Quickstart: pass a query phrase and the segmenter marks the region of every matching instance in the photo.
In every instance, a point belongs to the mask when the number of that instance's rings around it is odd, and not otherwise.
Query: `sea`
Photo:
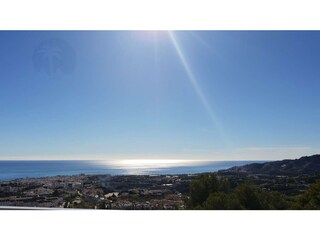
[[[127,160],[126,162],[120,161],[107,161],[85,160],[18,160],[0,160],[0,180],[12,180],[22,178],[34,178],[64,175],[93,174],[129,175],[152,175],[175,174],[192,174],[208,172],[214,172],[222,169],[226,169],[235,166],[241,166],[252,163],[262,163],[267,161],[192,161],[188,160],[182,161],[178,160],[162,161],[139,161],[133,161]]]

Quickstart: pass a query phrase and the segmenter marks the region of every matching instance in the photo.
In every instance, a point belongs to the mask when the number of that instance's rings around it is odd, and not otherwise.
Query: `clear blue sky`
[[[168,159],[206,159],[210,160],[239,159],[271,160],[320,153],[320,32],[262,32],[248,31],[232,32],[228,31],[150,32],[114,32],[110,31],[100,32],[89,31],[51,32],[7,32],[1,31],[0,36],[0,159]],[[70,46],[67,50],[56,44],[53,39],[58,39]],[[75,61],[68,59],[68,51],[75,53]],[[69,72],[64,72],[60,66],[66,67]],[[34,58],[36,54],[39,58],[35,64]]]

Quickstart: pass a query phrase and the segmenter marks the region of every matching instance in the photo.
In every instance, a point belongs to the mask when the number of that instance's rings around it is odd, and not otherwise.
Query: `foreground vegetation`
[[[187,209],[210,210],[312,210],[320,209],[320,181],[317,182],[310,185],[306,191],[302,194],[294,196],[288,196],[276,191],[271,191],[263,189],[249,182],[240,184],[235,186],[231,185],[227,178],[224,178],[213,173],[201,175],[198,179],[192,181],[190,185],[190,198],[187,204]]]

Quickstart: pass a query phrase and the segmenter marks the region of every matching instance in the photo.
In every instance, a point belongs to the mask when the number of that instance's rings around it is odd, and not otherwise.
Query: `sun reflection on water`
[[[124,159],[120,160],[112,160],[96,161],[96,164],[102,165],[106,168],[111,169],[119,169],[123,170],[127,174],[146,174],[149,172],[154,172],[161,169],[165,169],[181,167],[185,167],[200,166],[205,164],[209,161],[193,160],[171,159]]]

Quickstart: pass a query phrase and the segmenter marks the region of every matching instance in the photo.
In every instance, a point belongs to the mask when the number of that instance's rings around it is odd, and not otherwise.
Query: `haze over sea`
[[[62,175],[93,174],[131,175],[156,174],[191,174],[207,172],[212,172],[232,167],[245,165],[251,163],[264,162],[266,161],[201,161],[179,160],[147,160],[129,160],[107,161],[74,160],[31,160],[2,160],[0,163],[0,180],[11,180],[19,178],[29,178],[44,177]]]

